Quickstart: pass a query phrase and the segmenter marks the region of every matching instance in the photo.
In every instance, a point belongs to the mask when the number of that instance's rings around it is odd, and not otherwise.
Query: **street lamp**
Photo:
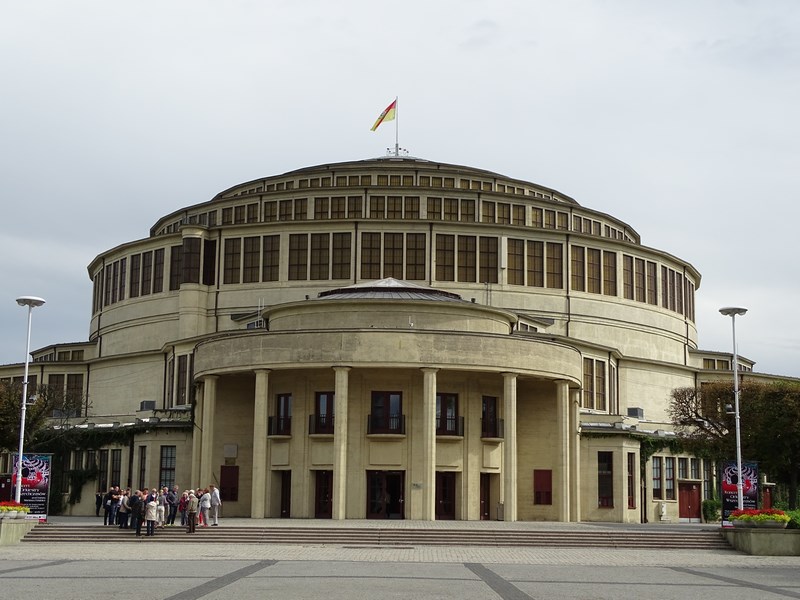
[[[23,296],[16,299],[17,305],[28,306],[27,337],[23,385],[20,428],[16,478],[15,501],[19,504],[21,499],[22,474],[26,413],[29,365],[30,357],[30,341],[31,331],[32,309],[44,305],[46,300],[38,297],[28,296]]]
[[[736,341],[735,318],[746,313],[748,309],[741,307],[724,307],[718,310],[722,315],[731,317],[732,321],[733,343],[733,367],[734,389],[734,403],[736,446],[737,474],[737,505],[739,510],[743,510],[743,492],[742,469],[741,446],[740,415],[739,399],[740,393],[739,389],[738,360]]]

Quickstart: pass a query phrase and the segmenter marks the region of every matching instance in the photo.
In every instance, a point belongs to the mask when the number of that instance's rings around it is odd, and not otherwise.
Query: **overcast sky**
[[[750,312],[736,321],[739,353],[757,362],[757,371],[800,377],[800,281],[796,245],[800,223],[800,3],[794,0],[640,2],[636,1],[455,0],[384,2],[344,0],[158,1],[117,2],[48,0],[4,2],[0,27],[0,291],[0,363],[24,361],[26,314],[13,300],[20,295],[44,296],[48,304],[34,311],[32,347],[88,339],[92,290],[86,268],[96,255],[119,244],[146,237],[156,219],[178,208],[207,200],[234,184],[307,166],[382,156],[394,142],[394,125],[369,130],[381,110],[398,95],[400,144],[415,157],[481,168],[555,188],[583,205],[621,218],[641,234],[642,242],[691,262],[703,275],[696,306],[700,349],[731,352],[731,320],[717,313],[720,306],[744,305]]]

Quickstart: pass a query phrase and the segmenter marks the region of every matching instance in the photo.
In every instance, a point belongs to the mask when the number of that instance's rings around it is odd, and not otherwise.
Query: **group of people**
[[[122,529],[134,529],[137,536],[141,536],[143,526],[145,530],[145,536],[154,536],[156,528],[173,527],[179,513],[181,526],[186,527],[188,533],[194,533],[197,527],[219,526],[219,513],[222,502],[218,488],[212,484],[205,488],[185,490],[181,494],[179,486],[146,489],[133,491],[129,488],[121,490],[119,486],[112,486],[106,494],[97,493],[96,502],[96,515],[100,516],[100,509],[104,511],[104,526],[116,526]]]

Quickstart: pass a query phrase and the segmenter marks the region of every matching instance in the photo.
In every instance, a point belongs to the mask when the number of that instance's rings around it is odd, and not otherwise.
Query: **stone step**
[[[320,545],[407,546],[433,545],[517,547],[589,547],[675,549],[730,549],[728,543],[715,531],[664,532],[660,531],[588,531],[428,529],[339,528],[291,527],[229,527],[199,528],[194,536],[188,536],[183,527],[172,527],[157,530],[156,535],[147,541],[170,542],[194,542]],[[137,540],[132,531],[100,526],[85,527],[39,524],[23,538],[23,542],[114,543]]]

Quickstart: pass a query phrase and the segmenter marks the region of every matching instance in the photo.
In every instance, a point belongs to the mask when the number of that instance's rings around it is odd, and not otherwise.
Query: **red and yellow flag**
[[[396,115],[396,111],[397,99],[395,99],[380,115],[372,127],[370,131],[374,131],[385,121],[389,121],[394,120]]]

